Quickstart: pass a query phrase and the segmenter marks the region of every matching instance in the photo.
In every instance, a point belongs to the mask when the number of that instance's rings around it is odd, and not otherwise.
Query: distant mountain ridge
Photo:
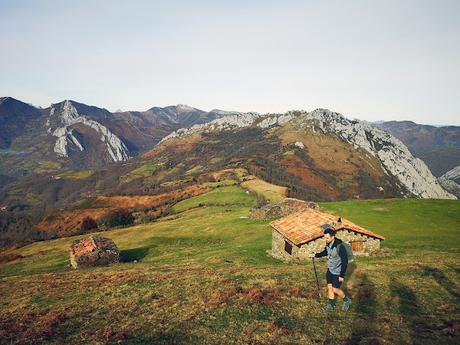
[[[54,162],[60,166],[80,169],[102,166],[115,162],[125,161],[151,148],[165,136],[177,129],[196,124],[201,124],[228,115],[216,110],[207,112],[181,104],[167,107],[153,107],[146,111],[111,112],[106,109],[88,105],[71,100],[65,100],[44,109],[38,108],[10,97],[1,97],[0,102],[0,118],[2,122],[0,129],[0,149],[6,150],[10,153],[0,174],[21,174],[29,173],[28,169],[22,169],[25,161],[32,162],[26,166],[36,167],[33,162]],[[14,152],[21,152],[20,160],[14,156]]]
[[[401,194],[422,197],[450,197],[432,175],[423,162],[413,157],[404,144],[389,133],[392,130],[411,134],[416,140],[412,140],[413,151],[415,142],[419,148],[427,141],[445,147],[451,142],[456,146],[458,139],[455,134],[443,139],[437,133],[443,129],[430,126],[419,126],[407,121],[400,123],[380,123],[373,126],[363,121],[348,119],[337,113],[324,109],[318,109],[311,112],[293,111],[282,114],[267,114],[232,112],[217,110],[207,112],[182,104],[162,108],[154,107],[142,112],[135,111],[112,113],[106,109],[88,105],[71,100],[56,103],[45,109],[39,109],[17,100],[8,97],[0,98],[0,113],[10,128],[16,121],[20,123],[16,131],[1,130],[3,148],[14,148],[23,153],[20,158],[15,161],[13,155],[10,161],[21,163],[25,160],[52,162],[60,167],[73,167],[79,169],[102,166],[115,162],[122,162],[172,138],[179,137],[197,132],[232,130],[247,127],[257,127],[266,130],[290,123],[296,128],[336,136],[354,147],[365,150],[378,159],[386,174],[393,176],[404,189]],[[428,139],[422,140],[414,134],[414,128],[429,133]],[[7,171],[0,171],[0,175],[8,176]],[[386,131],[379,130],[384,127]]]
[[[158,145],[173,139],[178,139],[200,133],[209,133],[223,131],[237,131],[242,128],[255,127],[273,131],[288,124],[293,128],[313,133],[319,132],[328,135],[337,136],[343,141],[351,145],[356,149],[364,149],[376,158],[380,163],[386,174],[393,177],[398,181],[401,195],[436,198],[450,198],[455,197],[444,190],[422,160],[413,157],[405,145],[399,140],[390,134],[362,121],[355,120],[351,121],[339,114],[326,109],[317,109],[311,112],[299,111],[293,111],[282,114],[270,114],[262,115],[255,113],[246,113],[227,116],[207,123],[180,129],[163,138]],[[307,146],[299,140],[299,147]]]
[[[5,149],[9,148],[12,142],[16,137],[27,133],[30,123],[42,116],[42,111],[39,109],[26,103],[19,101],[11,97],[0,97],[0,119],[1,123],[0,130],[0,149]]]

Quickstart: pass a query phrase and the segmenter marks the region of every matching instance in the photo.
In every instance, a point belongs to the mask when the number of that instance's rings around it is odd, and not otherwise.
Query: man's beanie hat
[[[335,232],[336,232],[334,228],[334,227],[329,224],[323,224],[322,226],[321,224],[321,228],[323,229],[324,234],[330,234],[331,236],[335,236]]]

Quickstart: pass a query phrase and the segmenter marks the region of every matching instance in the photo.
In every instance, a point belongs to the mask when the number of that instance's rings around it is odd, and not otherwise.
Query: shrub
[[[88,216],[82,220],[81,227],[81,232],[86,232],[92,229],[94,229],[98,228],[98,225],[96,221],[92,218]]]
[[[125,226],[130,225],[134,223],[134,217],[131,212],[127,209],[116,209],[111,211],[107,214],[98,219],[98,223],[108,228],[120,226]]]

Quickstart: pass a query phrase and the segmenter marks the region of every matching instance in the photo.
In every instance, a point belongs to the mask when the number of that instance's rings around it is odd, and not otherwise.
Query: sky
[[[424,124],[460,125],[460,1],[389,0],[255,1],[192,1],[118,1],[112,0],[46,1],[0,0],[0,96],[10,96],[41,107],[69,99],[114,110],[146,110],[154,106],[185,104],[205,110],[218,109],[267,113],[326,108],[340,113],[347,117],[370,121],[385,120],[410,120]]]

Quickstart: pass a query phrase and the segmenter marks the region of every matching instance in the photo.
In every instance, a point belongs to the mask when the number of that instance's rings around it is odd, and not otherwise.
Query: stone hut
[[[120,254],[118,249],[112,239],[92,235],[87,238],[82,240],[78,240],[73,243],[70,248],[70,260],[73,268],[81,268],[99,266],[103,266],[120,262]]]
[[[345,242],[349,243],[353,250],[354,255],[370,255],[380,249],[380,241],[385,239],[384,238],[347,220],[326,212],[316,209],[306,209],[302,211],[293,213],[285,217],[270,223],[272,227],[272,248],[269,254],[273,257],[287,261],[304,260],[308,259],[314,254],[323,250],[325,245],[323,230],[321,226],[325,224],[332,225],[336,231],[336,237],[341,239]]]

